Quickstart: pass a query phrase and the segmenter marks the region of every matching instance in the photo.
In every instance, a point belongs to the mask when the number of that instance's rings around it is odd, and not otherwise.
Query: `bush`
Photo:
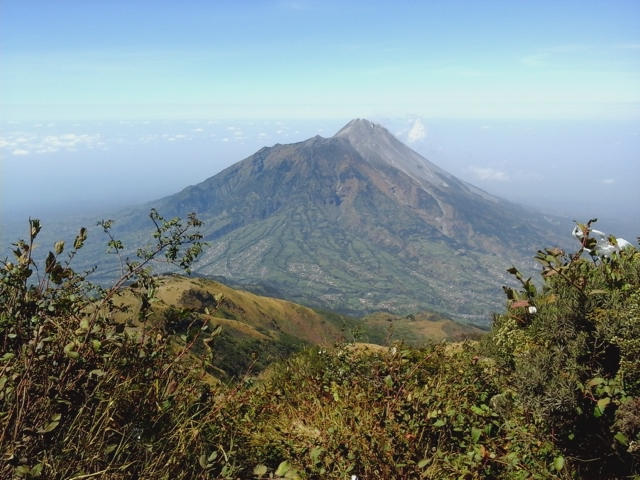
[[[589,236],[591,222],[578,226],[583,233],[582,248],[571,256],[555,248],[537,252],[536,260],[542,265],[543,286],[539,290],[529,279],[525,280],[515,268],[510,270],[522,284],[521,290],[506,289],[509,303],[506,313],[496,316],[492,333],[484,344],[488,352],[496,358],[504,372],[501,378],[502,389],[511,389],[522,412],[535,425],[540,425],[563,451],[571,466],[585,478],[623,478],[637,472],[639,431],[635,419],[635,406],[640,392],[640,314],[640,252],[631,246],[606,258],[597,257],[585,258],[584,252],[591,252],[594,245]]]
[[[535,427],[515,428],[503,422],[491,401],[499,394],[493,375],[491,362],[479,361],[477,347],[474,343],[465,343],[456,348],[443,344],[419,349],[397,346],[367,353],[356,344],[342,344],[332,351],[310,349],[273,368],[265,381],[257,387],[250,442],[256,459],[273,468],[286,458],[304,478],[346,478],[350,475],[370,479],[411,478],[551,478],[555,472],[552,466],[557,450],[538,433]]]
[[[514,479],[627,478],[638,474],[640,430],[640,252],[630,247],[609,258],[583,258],[582,252],[590,247],[589,224],[583,226],[583,249],[570,256],[555,248],[538,252],[536,259],[543,265],[541,288],[511,268],[522,288],[507,288],[507,311],[495,316],[493,331],[480,342],[429,345],[422,348],[364,346],[354,342],[340,342],[332,350],[309,346],[248,381],[251,352],[264,347],[220,334],[219,328],[206,335],[210,311],[223,299],[220,295],[204,298],[196,310],[152,309],[160,279],[147,268],[157,256],[188,270],[203,248],[199,235],[190,232],[201,223],[192,215],[185,226],[177,219],[167,221],[152,210],[151,217],[156,229],[154,246],[138,252],[136,261],[120,258],[124,246],[110,235],[111,221],[100,223],[109,237],[109,248],[119,256],[123,273],[114,286],[106,290],[87,281],[91,272],[75,273],[70,264],[87,237],[82,228],[65,262],[60,260],[65,248],[59,241],[39,269],[31,253],[41,225],[31,219],[29,241],[14,244],[15,262],[3,261],[0,275],[0,446],[5,455],[0,471],[1,478],[239,478],[379,479],[402,478]],[[126,284],[139,303],[128,312],[117,299]],[[213,365],[213,338],[232,345]],[[238,380],[225,384],[207,374],[221,369]],[[282,353],[291,353],[294,345],[284,344]]]
[[[187,351],[154,327],[132,329],[114,320],[114,314],[123,310],[114,301],[126,283],[134,282],[140,305],[140,320],[146,320],[159,279],[151,275],[148,264],[162,253],[165,261],[187,270],[202,251],[201,235],[190,232],[202,223],[191,215],[185,225],[177,219],[167,221],[153,210],[150,216],[156,228],[154,246],[138,250],[136,260],[119,258],[122,268],[121,277],[108,290],[92,284],[86,279],[91,272],[79,273],[72,269],[72,261],[87,239],[87,230],[81,229],[66,260],[62,260],[66,244],[57,242],[40,267],[33,259],[34,243],[41,229],[39,220],[30,220],[29,240],[14,243],[14,262],[4,260],[0,272],[0,448],[4,453],[0,478],[82,478],[99,475],[103,478],[192,478],[194,469],[200,472],[215,472],[216,476],[232,475],[234,468],[222,451],[233,443],[230,434],[222,427],[200,431],[200,420],[218,418],[227,402],[212,403],[211,387],[203,383],[201,371],[188,368],[178,360]],[[99,222],[109,237],[109,248],[119,256],[124,246],[110,235],[111,221]]]

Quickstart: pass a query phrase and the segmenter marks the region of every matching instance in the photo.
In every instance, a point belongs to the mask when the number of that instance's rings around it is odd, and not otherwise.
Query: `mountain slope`
[[[392,136],[384,127],[357,118],[330,138],[316,137],[294,144],[266,147],[215,176],[152,204],[165,216],[182,216],[195,211],[205,223],[205,238],[211,245],[196,268],[198,273],[309,305],[353,313],[380,310],[408,313],[433,308],[461,319],[487,320],[490,312],[502,306],[501,286],[507,279],[505,271],[513,262],[524,265],[538,246],[555,243],[557,226],[540,216],[490,195],[435,166]],[[131,231],[139,225],[140,212],[134,212],[124,224]]]

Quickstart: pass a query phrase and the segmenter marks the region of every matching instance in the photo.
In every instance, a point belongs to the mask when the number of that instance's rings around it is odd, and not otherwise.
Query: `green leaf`
[[[54,249],[57,255],[59,255],[62,253],[63,253],[65,242],[61,240],[61,241],[56,242],[54,245]]]
[[[267,468],[265,465],[259,465],[255,467],[253,471],[253,474],[260,477],[266,474],[268,469]]]
[[[439,419],[432,425],[435,427],[441,427],[445,425],[446,423],[447,422],[443,419]]]
[[[87,232],[86,228],[82,227],[79,232],[79,233],[76,237],[74,243],[74,249],[78,250],[82,248],[87,238]]]
[[[32,478],[39,478],[41,475],[43,468],[43,464],[39,463],[31,469],[29,473]]]
[[[61,414],[54,414],[51,418],[49,423],[43,428],[37,430],[37,433],[46,433],[50,432],[55,429],[58,425],[61,418]]]
[[[471,436],[474,442],[477,443],[481,437],[482,431],[481,429],[474,427],[472,427],[471,432]]]
[[[25,465],[21,465],[17,467],[16,468],[14,472],[17,477],[24,477],[30,474],[30,468]]]
[[[286,474],[290,469],[291,471],[291,467],[288,461],[283,461],[279,466],[275,473],[275,475],[282,476],[286,475]]]
[[[323,449],[322,447],[313,447],[310,452],[310,456],[314,464],[316,464],[320,462],[320,456],[324,450]]]
[[[49,252],[47,257],[45,261],[45,273],[51,273],[51,272],[55,265],[55,256],[53,252]]]
[[[392,378],[391,375],[387,375],[384,380],[385,385],[389,388],[392,388],[394,383]]]
[[[610,403],[611,399],[610,397],[605,397],[600,399],[597,403],[596,407],[594,409],[594,415],[597,419],[598,418],[604,414],[604,411],[607,405]]]
[[[478,415],[483,416],[485,415],[485,411],[481,408],[475,405],[472,405],[471,408],[472,411]]]
[[[417,466],[422,469],[430,463],[431,459],[423,459],[418,462]]]
[[[565,462],[565,460],[563,456],[561,455],[554,459],[554,469],[559,472],[560,471],[564,468]]]
[[[605,379],[600,377],[596,377],[587,382],[587,386],[596,386],[601,384],[605,382]]]
[[[618,432],[614,437],[616,440],[625,446],[628,446],[629,444],[628,439],[622,432]]]
[[[80,357],[79,353],[73,350],[76,346],[76,342],[70,342],[65,346],[63,350],[66,355],[70,358],[74,359],[78,359]]]
[[[6,352],[0,359],[0,361],[8,361],[14,358],[15,356],[15,354],[10,352]]]

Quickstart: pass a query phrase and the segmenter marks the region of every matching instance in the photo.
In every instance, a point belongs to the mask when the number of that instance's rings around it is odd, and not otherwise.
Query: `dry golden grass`
[[[364,321],[369,328],[382,332],[388,332],[391,340],[401,340],[411,346],[421,346],[428,342],[459,341],[466,339],[476,339],[487,333],[475,327],[464,325],[430,312],[423,312],[413,315],[402,317],[387,312],[378,312],[365,317]]]
[[[297,304],[279,299],[259,296],[242,290],[236,290],[211,280],[173,276],[165,278],[158,292],[158,297],[162,304],[185,308],[193,307],[183,301],[185,293],[192,291],[211,295],[222,294],[226,298],[213,315],[213,321],[227,327],[240,330],[257,338],[265,336],[258,329],[276,333],[282,332],[312,343],[323,345],[332,344],[340,335],[339,329],[313,310]]]

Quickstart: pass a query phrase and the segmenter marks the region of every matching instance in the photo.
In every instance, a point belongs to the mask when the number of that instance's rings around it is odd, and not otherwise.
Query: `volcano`
[[[501,199],[453,176],[406,146],[383,127],[364,119],[355,119],[330,138],[317,136],[298,143],[265,147],[207,180],[151,204],[163,215],[184,217],[194,211],[206,224],[201,230],[210,246],[193,271],[263,294],[285,298],[302,304],[348,313],[364,313],[380,310],[406,314],[429,308],[474,323],[489,322],[490,313],[504,307],[501,285],[508,281],[507,268],[512,265],[527,266],[537,249],[557,243],[559,222]]]

